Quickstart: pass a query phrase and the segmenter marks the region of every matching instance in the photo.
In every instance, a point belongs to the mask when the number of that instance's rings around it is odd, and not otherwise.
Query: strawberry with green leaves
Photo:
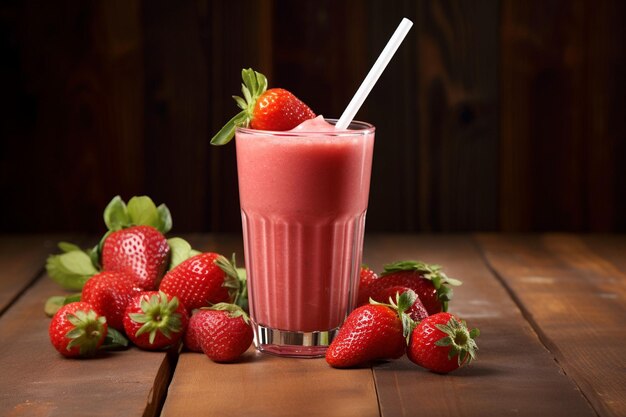
[[[196,255],[182,262],[167,273],[161,282],[159,289],[168,294],[178,297],[190,312],[195,309],[209,306],[222,302],[234,302],[241,305],[245,291],[245,283],[234,265],[223,256],[219,254],[210,252]]]
[[[418,296],[412,291],[408,291],[398,295],[396,302],[388,304],[373,303],[356,308],[350,313],[326,352],[326,360],[332,367],[345,368],[361,365],[372,360],[387,359],[395,359],[401,357],[406,351],[407,339],[414,326],[414,322],[406,313],[416,300]]]
[[[77,245],[65,242],[58,243],[63,253],[49,256],[46,263],[46,269],[49,276],[63,288],[72,291],[80,291],[89,278],[104,269],[111,270],[125,270],[132,269],[137,273],[139,285],[143,288],[155,287],[165,271],[160,269],[168,267],[167,243],[163,236],[172,228],[172,219],[168,208],[163,203],[157,207],[148,196],[140,196],[131,198],[127,205],[118,195],[111,200],[104,210],[104,220],[108,230],[97,245],[91,249],[83,250]],[[102,260],[103,246],[110,236],[116,232],[139,226],[146,227],[145,237],[135,236],[125,244],[132,246],[134,242],[147,248],[149,252],[145,256],[139,255],[136,251],[132,251],[125,259],[119,254],[111,255],[110,253]],[[155,260],[155,267],[148,265],[142,267],[140,259],[145,259],[147,264]],[[138,234],[143,229],[137,229]],[[131,232],[124,232],[127,236]],[[117,240],[121,240],[119,234]],[[124,251],[120,248],[119,253]]]
[[[423,320],[416,326],[411,335],[407,352],[408,358],[415,363],[427,369],[437,373],[447,373],[467,364],[476,359],[477,345],[475,339],[480,333],[478,329],[468,330],[466,322],[449,313],[442,312],[433,315]]]
[[[268,83],[264,75],[251,69],[242,69],[242,92],[244,97],[233,96],[237,104],[242,110],[227,123],[211,140],[212,145],[222,145],[228,143],[233,137],[237,127],[249,127],[253,129],[276,131],[286,131],[294,128],[304,121],[315,117],[315,113],[304,103],[289,91],[279,88],[267,89]]]
[[[170,263],[170,248],[164,235],[172,228],[172,219],[168,208],[163,204],[157,207],[148,196],[132,197],[127,204],[117,195],[106,207],[104,213],[104,220],[109,231],[102,239],[99,246],[100,262],[104,270],[113,271],[126,271],[135,275],[135,282],[137,286],[145,290],[156,290]]]
[[[54,315],[49,326],[49,336],[52,344],[59,353],[66,357],[84,357],[93,356],[104,341],[107,334],[107,327],[106,318],[98,314],[90,304],[83,302],[74,302],[61,307]]]
[[[391,300],[395,300],[398,294],[401,294],[408,291],[412,291],[409,287],[403,286],[392,286],[383,288],[371,297],[369,302],[375,301],[381,303],[391,303]],[[406,309],[406,313],[414,322],[419,322],[429,315],[426,309],[421,301],[418,297],[410,308]]]
[[[148,350],[159,350],[173,346],[181,340],[188,323],[188,316],[185,306],[175,296],[171,296],[161,291],[149,291],[140,293],[132,298],[126,309],[123,322],[125,331],[129,339],[140,348]]]
[[[246,352],[253,342],[253,332],[248,316],[242,308],[233,304],[219,303],[211,307],[198,310],[191,319],[185,339],[188,349],[196,351],[203,351],[212,361],[223,363],[233,362]]]
[[[106,317],[109,326],[121,331],[124,331],[123,321],[126,308],[131,299],[141,290],[134,285],[135,279],[133,275],[127,272],[104,271],[95,275],[88,280],[84,286],[81,297],[81,301],[89,303],[99,314]]]
[[[448,304],[452,297],[452,286],[461,285],[461,281],[449,277],[442,271],[441,266],[428,264],[418,261],[403,261],[384,265],[384,271],[379,278],[366,287],[365,292],[360,296],[377,300],[386,298],[389,287],[404,287],[409,288],[416,292],[428,314],[434,314],[443,311],[447,311]],[[365,302],[361,298],[360,303]]]

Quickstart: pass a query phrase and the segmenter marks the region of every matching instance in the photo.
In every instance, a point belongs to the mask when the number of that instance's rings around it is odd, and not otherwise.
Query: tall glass
[[[236,132],[236,145],[239,187],[250,310],[258,350],[283,356],[304,357],[322,357],[348,313],[354,308],[357,294],[374,143],[374,125],[354,121],[346,131],[335,130],[274,132],[239,128]],[[336,120],[326,120],[334,125]]]

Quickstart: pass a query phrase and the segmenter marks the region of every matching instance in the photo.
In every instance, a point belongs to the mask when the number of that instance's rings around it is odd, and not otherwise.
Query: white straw
[[[345,130],[350,124],[375,84],[402,42],[413,24],[409,19],[403,18],[399,25],[357,91],[338,121],[334,127],[339,130]]]

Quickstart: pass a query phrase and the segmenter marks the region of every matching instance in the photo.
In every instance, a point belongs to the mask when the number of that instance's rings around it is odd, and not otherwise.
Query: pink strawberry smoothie
[[[374,127],[365,123],[355,122],[350,126],[352,130],[338,131],[320,116],[305,122],[290,132],[271,132],[238,128],[236,135],[236,145],[240,199],[242,215],[246,266],[248,274],[250,312],[254,323],[268,328],[296,332],[328,331],[339,327],[355,303],[369,190],[374,140]]]

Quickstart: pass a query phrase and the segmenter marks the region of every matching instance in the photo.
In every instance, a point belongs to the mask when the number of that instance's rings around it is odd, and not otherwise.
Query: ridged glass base
[[[326,350],[338,332],[338,328],[327,331],[313,332],[294,332],[268,328],[253,322],[254,336],[254,342],[255,346],[259,351],[285,357],[304,358],[317,358],[325,356]]]

